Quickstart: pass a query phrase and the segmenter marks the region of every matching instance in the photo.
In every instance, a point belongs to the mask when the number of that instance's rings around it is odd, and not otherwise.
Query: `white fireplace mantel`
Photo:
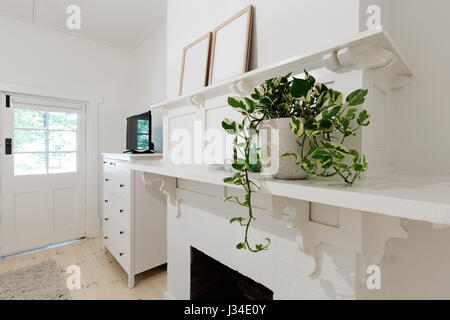
[[[405,171],[394,171],[375,177],[366,179],[351,188],[342,183],[335,181],[313,180],[285,181],[263,176],[255,173],[253,180],[263,189],[259,192],[270,195],[340,207],[350,209],[431,223],[437,225],[450,225],[450,174],[417,173]],[[207,184],[235,188],[239,187],[223,183],[223,179],[231,174],[223,170],[213,170],[201,165],[175,165],[167,161],[162,161],[145,164],[130,164],[134,170],[156,174],[163,176],[193,181]]]
[[[146,183],[157,183],[168,198],[168,289],[165,293],[166,299],[190,299],[190,247],[194,247],[222,263],[273,290],[275,299],[322,299],[329,298],[343,299],[368,298],[365,286],[368,266],[379,265],[382,259],[390,259],[388,242],[393,238],[407,239],[408,235],[402,221],[408,219],[424,221],[440,225],[450,225],[450,200],[446,196],[450,187],[450,176],[413,174],[405,172],[396,172],[362,182],[357,186],[349,188],[338,182],[322,181],[282,181],[255,175],[252,179],[262,188],[254,202],[257,221],[250,231],[252,241],[258,241],[268,236],[273,242],[268,251],[258,254],[238,250],[234,247],[242,238],[242,227],[228,223],[231,217],[246,215],[245,208],[231,202],[223,202],[226,197],[239,191],[238,187],[223,183],[223,177],[230,176],[229,172],[210,169],[206,166],[174,165],[167,161],[137,161],[130,163],[130,168],[140,173]],[[146,173],[154,174],[147,177]]]

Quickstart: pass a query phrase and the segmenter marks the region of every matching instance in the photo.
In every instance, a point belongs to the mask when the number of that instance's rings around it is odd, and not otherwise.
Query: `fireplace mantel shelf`
[[[413,72],[411,67],[384,28],[380,27],[376,29],[365,31],[343,41],[336,41],[328,46],[314,49],[305,54],[287,59],[268,66],[262,67],[235,77],[181,96],[154,105],[149,108],[163,113],[189,104],[201,107],[204,101],[230,92],[237,94],[248,94],[250,89],[270,78],[293,72],[293,74],[302,74],[304,69],[314,69],[321,66],[336,72],[352,70],[354,68],[384,69],[392,80],[392,87],[397,88],[406,86]]]
[[[364,180],[352,187],[348,187],[339,182],[313,180],[293,181],[278,180],[260,175],[255,175],[253,180],[262,188],[260,192],[277,196],[301,200],[396,217],[428,222],[437,225],[450,225],[450,174],[416,173],[405,171],[395,171]],[[208,166],[192,165],[176,165],[163,161],[144,161],[131,163],[131,169],[169,177],[222,186],[235,187],[224,183],[223,179],[231,174],[225,171],[208,169]]]

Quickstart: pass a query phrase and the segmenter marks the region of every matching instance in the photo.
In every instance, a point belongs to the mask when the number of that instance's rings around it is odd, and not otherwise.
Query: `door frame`
[[[55,91],[26,86],[4,83],[0,83],[0,108],[6,108],[6,95],[15,95],[13,94],[27,95],[44,98],[50,98],[82,103],[86,105],[85,127],[86,133],[85,137],[86,141],[85,146],[85,172],[86,176],[85,197],[86,217],[85,221],[86,227],[86,237],[93,238],[101,235],[101,213],[99,200],[100,174],[99,165],[100,161],[99,146],[99,107],[104,101],[103,97],[96,97]],[[0,209],[3,213],[4,208],[3,191],[7,187],[0,174]],[[5,148],[4,141],[0,141],[1,149],[0,162],[5,155]],[[0,220],[0,227],[2,225]]]

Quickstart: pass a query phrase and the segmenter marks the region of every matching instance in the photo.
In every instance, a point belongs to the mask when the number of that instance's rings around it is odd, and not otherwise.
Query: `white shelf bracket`
[[[307,225],[309,220],[309,202],[303,201],[293,200],[276,196],[270,196],[271,200],[270,207],[268,209],[272,216],[283,221],[287,229],[292,231],[295,234],[298,250],[299,267],[304,274],[309,276],[314,274],[317,268],[316,259],[316,250],[317,246],[320,242],[311,234],[308,231]]]
[[[363,241],[362,254],[364,261],[363,267],[366,268],[371,265],[379,265],[383,258],[389,261],[392,257],[391,248],[389,244],[392,239],[407,239],[408,235],[407,231],[402,223],[402,219],[400,218],[387,216],[368,214],[370,213],[363,213],[365,224],[363,237],[368,240]]]
[[[382,48],[375,48],[372,46],[368,46],[365,55],[365,64],[367,68],[373,69],[377,69],[385,67],[389,68],[397,63],[397,59],[394,54],[394,53],[386,49]],[[394,63],[390,66],[391,61]]]
[[[197,95],[195,95],[187,98],[188,103],[196,107],[197,107],[197,109],[204,107],[204,104],[205,102],[203,98]]]
[[[250,94],[252,89],[248,82],[244,80],[240,80],[236,85],[236,86],[238,90],[241,94],[241,95],[245,96]]]
[[[141,178],[145,186],[151,187],[153,188],[157,186],[155,184],[159,183],[159,191],[166,195],[169,200],[173,205],[177,205],[176,194],[176,179],[174,178],[158,176],[157,177],[149,178],[147,177],[145,172],[141,172]]]
[[[347,48],[340,49],[337,54],[337,58],[339,62],[342,67],[349,67],[353,66],[357,63],[355,54],[354,53],[352,48],[350,47],[345,47]]]
[[[342,67],[337,57],[336,52],[331,52],[327,54],[325,54],[322,58],[322,65],[327,69],[334,72],[341,68],[343,68]]]
[[[240,81],[230,84],[229,90],[235,95],[240,96],[248,96],[251,92],[252,88],[248,82],[249,81],[244,80],[240,80]]]

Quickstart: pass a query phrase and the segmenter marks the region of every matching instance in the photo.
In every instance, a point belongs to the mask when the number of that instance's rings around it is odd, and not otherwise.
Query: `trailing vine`
[[[248,208],[248,218],[237,217],[230,220],[230,223],[238,223],[245,228],[244,240],[236,245],[236,249],[247,249],[252,252],[259,252],[268,249],[271,241],[266,237],[266,244],[256,244],[252,246],[249,241],[249,230],[252,222],[255,221],[252,204],[252,196],[256,189],[260,189],[257,185],[250,177],[250,172],[259,172],[261,168],[261,163],[256,144],[252,140],[259,132],[258,128],[261,120],[254,117],[247,111],[252,111],[252,107],[248,110],[240,112],[244,114],[243,122],[239,123],[229,119],[225,119],[222,123],[222,127],[230,134],[234,135],[233,146],[233,161],[232,168],[237,171],[233,176],[224,179],[225,183],[242,186],[246,193],[243,198],[236,196],[231,196],[225,199],[225,201],[234,199],[242,206]],[[230,97],[228,100],[230,105],[239,105],[239,109],[242,106],[243,102]]]

